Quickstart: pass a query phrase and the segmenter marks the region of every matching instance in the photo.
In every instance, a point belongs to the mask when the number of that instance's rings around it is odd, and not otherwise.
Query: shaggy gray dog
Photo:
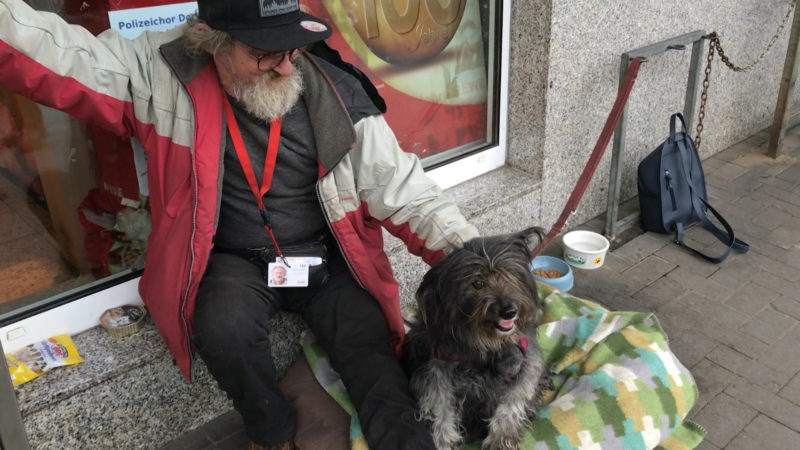
[[[529,269],[530,250],[541,238],[541,230],[532,228],[513,235],[477,238],[442,259],[426,274],[416,294],[419,310],[419,320],[412,324],[406,339],[406,362],[410,375],[411,388],[419,403],[421,418],[430,424],[436,446],[440,449],[456,449],[463,443],[482,438],[484,449],[516,449],[538,408],[540,384],[544,370],[541,354],[536,344],[535,327],[536,312],[540,309],[535,282]]]

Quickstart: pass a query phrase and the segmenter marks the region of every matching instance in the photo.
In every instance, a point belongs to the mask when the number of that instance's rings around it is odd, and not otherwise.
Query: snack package
[[[31,344],[14,352],[5,354],[6,361],[13,386],[19,385],[35,378],[53,368],[81,363],[83,361],[68,334],[61,334],[37,343]]]

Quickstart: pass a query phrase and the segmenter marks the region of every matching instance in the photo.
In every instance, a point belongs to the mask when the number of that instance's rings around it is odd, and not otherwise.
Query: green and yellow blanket
[[[561,449],[692,449],[700,443],[706,432],[700,427],[684,418],[697,401],[698,391],[693,377],[669,349],[667,337],[654,314],[638,312],[612,312],[592,302],[569,295],[540,284],[539,289],[544,308],[538,331],[538,341],[554,381],[554,390],[546,395],[545,403],[522,442],[521,448],[534,450]],[[353,450],[367,449],[354,408],[338,376],[330,367],[327,357],[309,332],[304,339],[304,353],[317,379],[326,390],[352,416],[350,438]],[[481,448],[478,442],[463,447],[470,450]]]

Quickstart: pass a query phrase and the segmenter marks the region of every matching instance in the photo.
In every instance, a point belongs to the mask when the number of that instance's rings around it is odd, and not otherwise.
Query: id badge
[[[309,267],[313,265],[321,264],[322,260],[318,257],[287,257],[268,264],[268,286],[276,288],[297,287],[307,287],[309,283]]]

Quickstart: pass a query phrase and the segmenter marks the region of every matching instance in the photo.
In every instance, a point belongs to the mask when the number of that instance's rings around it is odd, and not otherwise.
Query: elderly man
[[[401,151],[390,129],[357,80],[338,68],[303,51],[303,47],[329,37],[329,26],[300,10],[297,0],[199,0],[198,17],[182,27],[165,33],[149,32],[130,42],[112,30],[95,37],[81,27],[67,25],[57,15],[35,12],[20,0],[0,0],[0,85],[123,136],[137,136],[147,152],[152,228],[139,291],[184,376],[189,377],[192,356],[196,351],[242,415],[252,447],[291,448],[296,415],[278,389],[275,367],[270,353],[268,320],[278,309],[299,313],[325,348],[350,393],[371,449],[433,448],[426,426],[414,419],[415,404],[397,358],[403,337],[397,285],[383,247],[381,226],[404,241],[412,252],[431,264],[478,233],[425,175],[417,158]],[[270,264],[295,265],[308,287],[271,288],[266,280]]]
[[[271,269],[272,277],[268,283],[269,286],[282,286],[287,284],[287,271],[285,267],[281,265],[276,265]]]

